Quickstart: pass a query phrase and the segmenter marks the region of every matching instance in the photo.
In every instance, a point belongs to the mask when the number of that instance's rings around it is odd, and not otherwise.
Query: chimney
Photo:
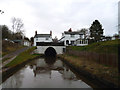
[[[35,35],[37,35],[37,31],[35,31]]]
[[[68,31],[71,32],[72,32],[72,31],[71,27]]]
[[[50,31],[50,35],[52,36],[52,31]]]

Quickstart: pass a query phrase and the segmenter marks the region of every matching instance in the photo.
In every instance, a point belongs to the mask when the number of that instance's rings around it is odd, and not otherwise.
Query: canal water
[[[70,68],[59,59],[53,58],[40,58],[35,60],[34,60],[30,62],[24,67],[20,70],[14,74],[5,81],[2,83],[2,87],[5,88],[92,88],[84,82],[78,77],[80,76],[78,76],[70,70]]]

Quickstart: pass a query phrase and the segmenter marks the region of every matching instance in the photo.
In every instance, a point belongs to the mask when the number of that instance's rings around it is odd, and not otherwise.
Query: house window
[[[81,40],[81,44],[83,44],[83,40]]]
[[[74,41],[71,41],[71,45],[74,45]]]
[[[45,39],[48,40],[48,38]]]
[[[71,37],[74,37],[74,34],[71,34]]]
[[[80,39],[84,38],[83,37],[83,35],[80,35]]]
[[[81,41],[80,39],[80,43],[81,45]]]
[[[38,41],[38,38],[36,38],[36,41]]]

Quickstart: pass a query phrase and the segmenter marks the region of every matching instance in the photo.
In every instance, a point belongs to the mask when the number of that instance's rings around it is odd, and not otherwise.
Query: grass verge
[[[9,58],[2,59],[2,63],[3,63],[8,60],[12,58],[13,57],[7,57]]]
[[[79,51],[90,51],[100,53],[111,53],[118,54],[118,45],[120,45],[120,40],[118,39],[116,40],[107,41],[99,42],[95,43],[87,45],[88,46],[70,46],[66,48],[74,50]]]
[[[6,68],[11,67],[13,67],[26,61],[30,59],[32,59],[40,55],[38,54],[31,54],[32,51],[36,49],[36,47],[33,47],[19,54],[16,58],[6,65],[5,66]]]

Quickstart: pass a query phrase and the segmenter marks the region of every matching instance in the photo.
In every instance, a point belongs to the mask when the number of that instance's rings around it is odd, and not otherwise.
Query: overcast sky
[[[9,26],[10,30],[12,25],[11,20],[12,17],[20,18],[23,20],[25,31],[25,35],[30,38],[30,37],[34,36],[36,29],[40,34],[43,33],[49,33],[51,29],[53,33],[53,39],[56,35],[60,40],[62,33],[62,32],[66,31],[70,28],[72,28],[73,31],[83,28],[89,28],[94,20],[99,20],[102,25],[104,29],[104,34],[107,35],[112,35],[116,33],[117,33],[118,12],[118,1],[120,0],[0,0],[0,9],[4,11],[5,12],[4,14],[0,14],[0,24]]]

